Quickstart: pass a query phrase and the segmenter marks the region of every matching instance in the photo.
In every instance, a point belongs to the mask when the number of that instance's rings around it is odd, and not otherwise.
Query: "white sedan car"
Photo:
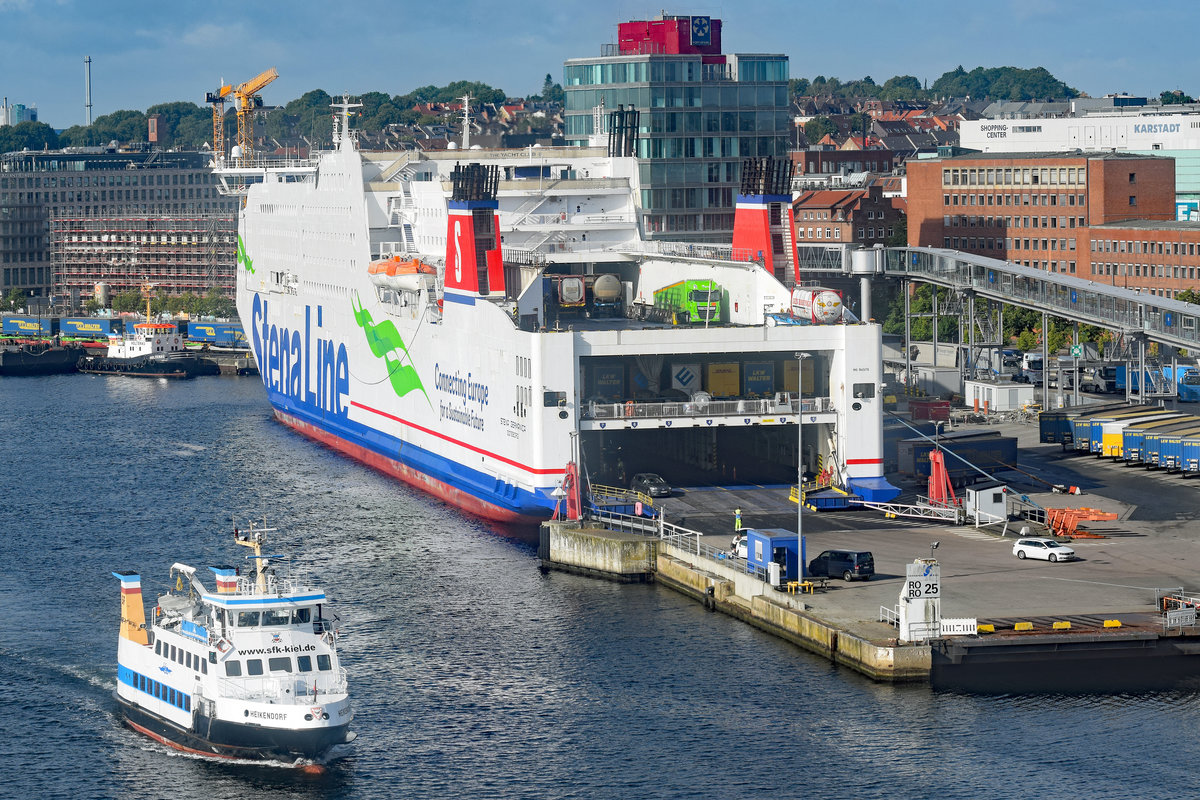
[[[1049,538],[1021,538],[1013,545],[1013,554],[1020,559],[1032,558],[1045,560],[1052,562],[1073,560],[1077,557],[1074,549]]]

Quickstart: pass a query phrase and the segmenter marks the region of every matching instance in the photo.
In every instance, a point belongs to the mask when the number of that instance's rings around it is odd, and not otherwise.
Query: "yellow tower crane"
[[[223,162],[225,157],[225,140],[224,115],[226,99],[233,90],[232,85],[223,85],[215,92],[206,93],[206,102],[212,106],[213,122],[213,139],[212,146],[215,159],[218,164]]]
[[[277,78],[278,74],[275,68],[271,68],[256,77],[233,88],[232,93],[237,101],[238,152],[236,156],[237,165],[242,167],[252,165],[254,136],[253,111],[262,106],[262,99],[256,94]]]

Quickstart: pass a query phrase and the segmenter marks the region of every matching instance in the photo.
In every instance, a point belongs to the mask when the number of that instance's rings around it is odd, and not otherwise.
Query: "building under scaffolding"
[[[229,296],[234,285],[236,264],[236,222],[230,215],[222,213],[185,216],[144,215],[108,218],[56,217],[51,220],[51,263],[56,291],[66,293],[73,307],[94,298],[97,284],[106,284],[112,294],[139,289],[145,279],[156,285],[158,294],[173,295],[188,293],[203,295],[215,287]]]

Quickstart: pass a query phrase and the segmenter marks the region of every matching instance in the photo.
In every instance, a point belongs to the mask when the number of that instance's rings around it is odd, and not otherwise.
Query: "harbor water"
[[[565,798],[720,798],[823,797],[902,798],[1194,797],[1200,795],[1200,695],[970,696],[878,685],[656,585],[617,585],[538,569],[534,532],[491,527],[300,437],[272,421],[262,385],[254,378],[203,378],[185,383],[69,375],[0,380],[0,613],[0,698],[8,751],[2,796],[25,798]],[[176,753],[122,727],[113,698],[120,588],[111,570],[139,570],[148,600],[164,588],[169,566],[178,560],[202,568],[241,559],[231,541],[231,517],[264,516],[279,529],[271,549],[293,555],[323,583],[339,614],[358,737],[318,776],[279,766],[207,761]]]

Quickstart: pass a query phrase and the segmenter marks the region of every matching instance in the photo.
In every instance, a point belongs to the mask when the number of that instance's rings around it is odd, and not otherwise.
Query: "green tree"
[[[1167,90],[1160,93],[1160,100],[1163,105],[1182,104],[1188,104],[1196,102],[1193,98],[1180,90],[1171,91]]]
[[[13,152],[27,149],[32,150],[57,149],[60,145],[58,136],[50,126],[40,122],[25,121],[11,126],[0,127],[0,152]]]
[[[111,306],[114,312],[119,313],[125,313],[136,312],[145,307],[141,293],[137,288],[114,294],[111,299]]]
[[[968,73],[960,64],[956,69],[945,73],[934,83],[930,90],[933,95],[939,97],[958,97],[989,98],[1003,100],[1069,99],[1079,96],[1078,92],[1053,76],[1043,67],[1024,69],[1013,67],[984,68],[979,66]]]
[[[892,228],[886,241],[886,246],[891,247],[902,247],[907,246],[907,216],[901,216],[897,222]]]
[[[879,93],[880,100],[909,100],[923,98],[924,94],[921,83],[916,77],[909,75],[892,77],[885,82]]]
[[[565,93],[560,84],[554,82],[551,74],[547,73],[545,77],[541,94],[541,99],[546,102],[552,102],[562,104],[565,99]]]
[[[1187,289],[1178,293],[1175,297],[1176,300],[1187,303],[1200,304],[1200,292],[1194,289]]]
[[[811,84],[809,80],[804,78],[793,78],[789,80],[789,94],[794,97],[808,95]]]
[[[234,318],[237,314],[236,305],[234,300],[225,295],[218,287],[211,287],[203,297],[199,299],[199,313],[220,318]]]
[[[4,299],[5,310],[15,312],[25,306],[27,296],[22,289],[15,288],[10,290],[8,294]]]
[[[810,144],[815,144],[827,135],[835,135],[839,132],[837,126],[827,117],[815,117],[807,122],[804,127],[805,134]]]

